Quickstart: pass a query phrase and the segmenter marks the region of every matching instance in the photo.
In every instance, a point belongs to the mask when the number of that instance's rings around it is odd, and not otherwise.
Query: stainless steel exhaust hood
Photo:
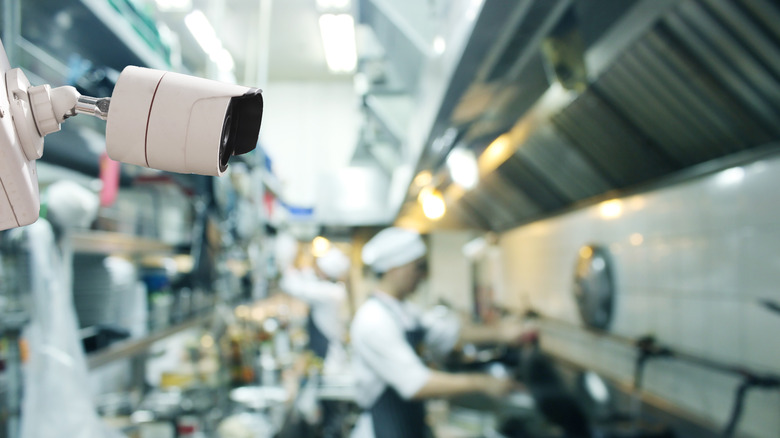
[[[434,173],[433,183],[446,195],[451,216],[446,223],[495,230],[504,230],[618,190],[660,180],[681,170],[780,139],[780,4],[770,0],[637,0],[453,1],[441,20],[447,24],[447,52],[438,57],[424,54],[404,26],[398,26],[400,12],[388,10],[389,1],[361,0],[361,21],[374,29],[392,67],[410,82],[406,87],[415,102],[415,111],[402,143],[411,153],[405,165]],[[506,151],[490,166],[482,162],[481,184],[469,191],[455,189],[442,164],[453,142],[482,154],[497,137],[504,136]],[[399,220],[413,215],[418,187],[409,178],[403,205],[393,206]],[[449,131],[458,133],[445,149],[435,141]],[[476,5],[471,21],[453,18]]]

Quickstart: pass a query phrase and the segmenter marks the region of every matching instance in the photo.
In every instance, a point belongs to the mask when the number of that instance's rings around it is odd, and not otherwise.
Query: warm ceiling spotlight
[[[616,219],[622,215],[623,208],[621,200],[613,200],[602,202],[599,206],[599,213],[603,219]]]
[[[324,255],[330,248],[331,244],[329,240],[322,236],[318,236],[313,239],[311,244],[312,246],[312,254],[316,257],[320,257]]]
[[[446,204],[442,195],[441,192],[429,186],[421,190],[418,200],[422,207],[424,215],[429,219],[433,220],[437,220],[444,216],[446,212]]]

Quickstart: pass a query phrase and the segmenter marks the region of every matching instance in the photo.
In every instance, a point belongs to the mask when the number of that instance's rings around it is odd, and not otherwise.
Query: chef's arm
[[[528,340],[532,339],[536,331],[533,327],[529,327],[518,321],[507,320],[488,325],[478,325],[465,323],[461,325],[458,341],[458,345],[473,344],[479,345],[484,344],[499,344],[518,345]]]
[[[483,393],[495,397],[500,397],[505,395],[513,389],[516,384],[509,379],[504,379],[496,378],[486,374],[460,373],[456,374],[437,371],[432,370],[429,378],[425,385],[416,392],[412,397],[414,399],[422,399],[448,397],[471,393]]]

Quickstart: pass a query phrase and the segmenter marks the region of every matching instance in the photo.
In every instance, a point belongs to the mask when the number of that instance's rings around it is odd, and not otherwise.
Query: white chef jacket
[[[293,296],[304,301],[309,305],[312,318],[314,323],[317,327],[329,341],[331,345],[336,344],[341,345],[344,340],[346,319],[342,309],[347,296],[345,284],[323,280],[317,277],[312,270],[304,271],[290,269],[285,272],[280,284],[281,289]]]
[[[405,339],[405,331],[413,329],[421,325],[427,330],[424,342],[427,349],[436,355],[443,356],[453,349],[459,337],[460,325],[456,316],[431,313],[425,314],[411,303],[400,301],[382,292],[376,292],[372,299],[368,299],[358,310],[353,320],[350,331],[353,356],[353,369],[356,387],[355,394],[357,404],[364,409],[370,408],[390,384],[404,399],[409,399],[423,387],[428,380],[431,370],[425,365]],[[370,413],[364,412],[360,417],[352,433],[352,438],[374,438],[372,419]]]

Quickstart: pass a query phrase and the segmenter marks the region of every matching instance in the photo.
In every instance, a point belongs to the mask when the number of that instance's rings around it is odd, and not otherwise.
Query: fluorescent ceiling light
[[[450,153],[447,158],[446,163],[452,179],[455,183],[468,190],[472,189],[477,185],[479,178],[479,170],[477,160],[475,155],[471,150],[460,147],[456,147]]]
[[[228,71],[232,71],[234,67],[234,61],[232,56],[229,51],[223,48],[222,47],[219,51],[212,55],[210,55],[210,59],[215,63],[220,70]]]
[[[740,167],[734,167],[720,172],[717,176],[717,182],[722,186],[727,186],[739,184],[743,180],[745,176],[745,172],[744,168]]]
[[[192,5],[191,0],[156,0],[157,7],[161,11],[182,11],[191,9]]]
[[[341,73],[348,73],[354,71],[357,63],[357,58],[355,42],[354,20],[350,14],[325,14],[320,17],[319,22],[327,64],[331,71]]]
[[[446,43],[445,39],[441,36],[436,36],[433,41],[433,49],[435,54],[440,55],[444,53],[446,49]]]
[[[228,72],[233,70],[234,66],[234,61],[231,54],[224,48],[213,27],[203,12],[199,10],[194,10],[185,17],[185,23],[188,29],[204,51],[217,66],[222,71]]]
[[[217,52],[222,46],[221,42],[211,24],[203,12],[199,10],[194,10],[185,17],[185,24],[198,43],[205,52],[210,55]]]
[[[350,4],[350,0],[316,0],[316,4],[318,9],[322,11],[331,10],[344,10],[348,8]]]

